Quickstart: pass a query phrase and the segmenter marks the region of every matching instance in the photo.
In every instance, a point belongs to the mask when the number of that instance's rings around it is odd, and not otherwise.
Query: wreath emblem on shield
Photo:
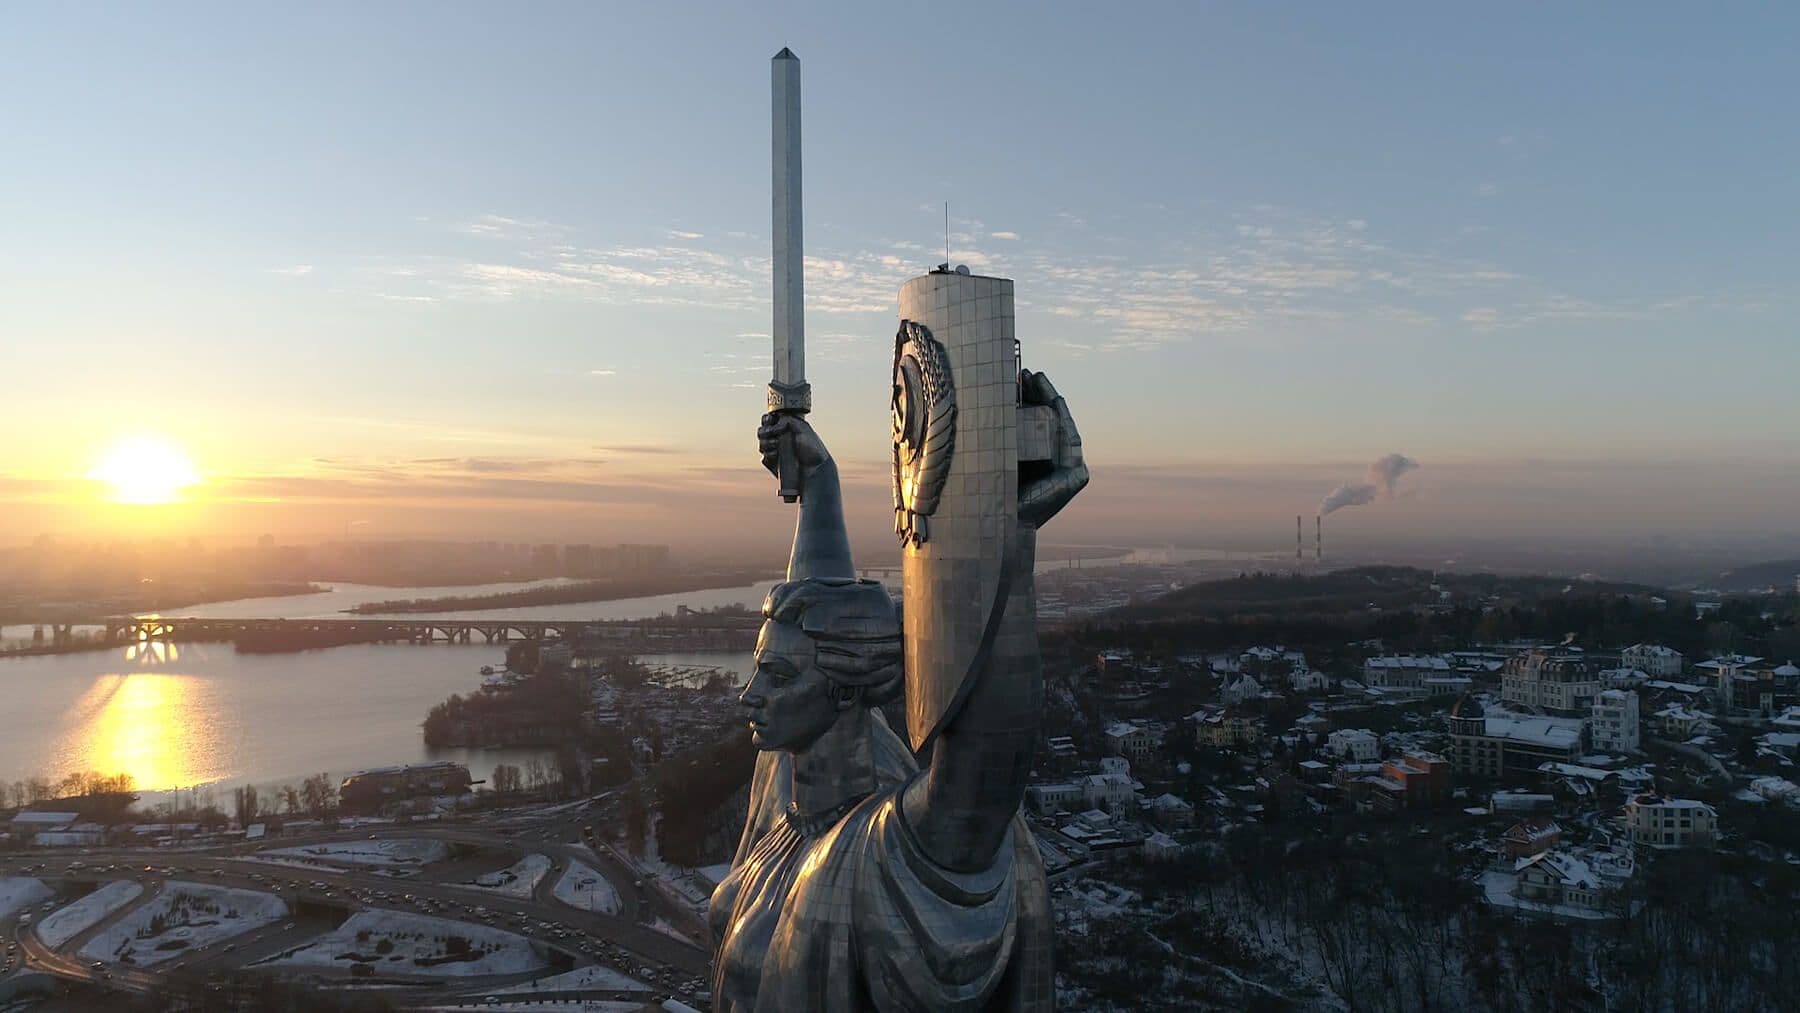
[[[896,335],[890,408],[894,450],[893,480],[896,533],[903,545],[922,545],[929,540],[929,519],[935,511],[949,473],[954,450],[957,409],[954,382],[946,350],[925,325],[903,320]]]

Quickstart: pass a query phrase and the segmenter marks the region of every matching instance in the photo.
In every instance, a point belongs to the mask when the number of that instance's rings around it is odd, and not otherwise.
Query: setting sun
[[[125,438],[113,446],[89,474],[89,478],[108,483],[111,488],[111,499],[120,503],[149,505],[175,502],[183,488],[197,484],[201,478],[187,455],[178,447],[161,437],[142,435]]]

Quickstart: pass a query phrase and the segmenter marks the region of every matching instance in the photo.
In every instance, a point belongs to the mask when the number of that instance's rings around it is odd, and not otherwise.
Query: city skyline
[[[762,483],[751,436],[770,369],[766,58],[788,44],[807,61],[807,303],[817,424],[842,462],[855,531],[879,535],[888,517],[885,377],[899,283],[942,261],[947,200],[951,261],[1016,280],[1024,358],[1069,392],[1104,478],[1059,522],[1064,539],[1285,544],[1286,522],[1390,452],[1419,460],[1394,499],[1333,516],[1338,538],[1700,533],[1792,537],[1800,476],[1793,281],[1800,249],[1776,224],[1790,208],[1794,139],[1770,128],[1800,77],[1782,50],[1794,17],[1784,10],[1723,21],[1667,9],[1507,14],[1476,25],[1427,9],[1309,14],[1151,7],[1101,19],[1072,6],[1040,19],[964,9],[897,18],[799,5],[774,12],[543,7],[520,13],[326,7],[304,17],[261,11],[39,12],[1,47],[25,142],[3,170],[0,314],[14,382],[0,419],[19,439],[0,462],[0,522],[13,537],[202,534],[225,539],[419,536],[780,543],[793,517]],[[128,504],[102,466],[113,447],[148,432],[181,449],[201,478],[174,505]]]

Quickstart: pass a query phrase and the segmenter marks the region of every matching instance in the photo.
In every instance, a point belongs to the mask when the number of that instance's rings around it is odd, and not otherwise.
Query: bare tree
[[[324,817],[336,804],[336,790],[328,773],[321,773],[305,778],[301,790],[307,811],[316,817]]]
[[[256,784],[247,784],[232,793],[232,808],[238,812],[238,825],[247,828],[256,817],[257,804],[256,789]]]
[[[280,787],[278,794],[284,806],[286,815],[297,815],[301,810],[301,800],[299,791],[293,785],[289,784]]]

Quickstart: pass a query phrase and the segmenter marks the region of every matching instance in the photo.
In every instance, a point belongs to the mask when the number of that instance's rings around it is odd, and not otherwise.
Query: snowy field
[[[143,889],[138,882],[126,880],[116,880],[108,882],[86,896],[47,915],[37,926],[37,933],[48,947],[57,949],[140,895]]]
[[[28,877],[0,878],[0,919],[4,919],[29,906],[49,899],[54,893],[39,880]]]
[[[414,870],[445,858],[448,853],[447,845],[441,841],[429,839],[372,840],[337,842],[267,850],[260,854],[270,858],[291,861],[299,860],[349,866],[370,867],[396,871]]]
[[[571,907],[603,914],[617,914],[622,908],[622,902],[616,890],[604,876],[596,870],[582,863],[572,862],[555,886],[553,893],[557,900]]]
[[[90,939],[79,952],[85,958],[148,966],[280,920],[289,914],[287,907],[279,898],[267,893],[198,883],[169,882],[159,897],[126,915]]]
[[[473,886],[506,896],[523,899],[531,898],[537,886],[551,868],[551,861],[547,856],[540,854],[530,854],[508,868],[478,876],[473,881]]]
[[[651,986],[607,967],[592,965],[568,972],[501,989],[492,990],[489,994],[519,994],[537,991],[577,991],[590,990],[650,992],[656,990]]]
[[[521,974],[539,971],[546,966],[547,948],[522,936],[482,925],[391,911],[363,911],[352,916],[336,929],[299,948],[260,962],[256,966],[306,966],[348,969],[355,963],[372,964],[376,974],[453,977]]]

